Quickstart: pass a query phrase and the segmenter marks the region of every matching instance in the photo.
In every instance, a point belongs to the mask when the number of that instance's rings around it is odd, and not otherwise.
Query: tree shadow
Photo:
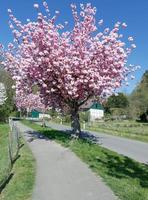
[[[103,150],[104,155],[105,153],[106,159],[101,159],[97,158],[97,161],[100,162],[104,165],[107,170],[108,175],[116,177],[120,179],[125,178],[131,178],[136,179],[138,180],[141,187],[148,188],[148,165],[139,163],[125,156],[121,157],[111,154],[105,150]]]
[[[2,192],[9,183],[12,178],[14,174],[12,173],[11,172],[0,186],[0,195]]]
[[[100,139],[103,137],[98,136],[86,131],[82,131],[84,132],[81,132],[80,138],[85,141],[88,142],[94,143],[95,144],[101,144],[100,141]]]
[[[51,130],[45,129],[47,130],[43,130],[42,132],[44,135],[45,136],[49,139],[52,140],[57,140],[62,142],[63,143],[71,140],[73,138],[71,137],[72,135],[70,131],[65,131]]]
[[[62,130],[56,130],[52,129],[48,126],[45,128],[40,129],[42,130],[38,129],[37,131],[27,131],[27,133],[29,136],[29,137],[28,141],[31,142],[35,140],[35,139],[56,140],[61,141],[59,142],[66,143],[64,142],[69,141],[77,138],[76,136],[75,138],[71,130],[68,130],[70,129],[64,131]],[[92,134],[88,132],[81,132],[80,136],[79,140],[80,139],[86,142],[91,143],[99,143],[100,136],[99,138],[99,136],[95,136]]]
[[[137,162],[125,156],[121,156],[117,154],[115,154],[104,148],[102,148],[101,151],[104,155],[102,158],[98,156],[97,158],[96,155],[96,150],[97,152],[96,148],[93,156],[91,151],[91,157],[96,161],[96,165],[98,163],[102,165],[107,172],[108,175],[120,179],[124,178],[129,179],[127,178],[137,179],[142,188],[148,188],[148,165]],[[53,140],[57,141],[67,147],[71,145],[71,141],[75,140],[73,139],[71,131],[67,130],[68,131],[61,131],[45,128],[46,129],[38,130],[38,132],[34,132],[34,133],[36,138],[49,140]],[[94,138],[86,132],[87,133],[83,133],[82,137],[77,140],[79,141],[87,144],[91,144],[92,149],[93,148]],[[91,168],[95,167],[92,162],[90,166]],[[98,144],[99,139],[98,137],[94,139],[96,139]],[[33,132],[30,132],[32,136]],[[100,149],[97,150],[100,151]],[[88,153],[89,155],[89,150]]]
[[[72,140],[71,133],[70,131],[63,131],[53,130],[53,129],[51,130],[47,128],[44,128],[44,129],[36,131],[27,131],[28,136],[29,138],[28,137],[28,142],[32,142],[37,139],[50,140],[58,140],[59,142],[64,144],[65,143],[71,142],[69,141]]]

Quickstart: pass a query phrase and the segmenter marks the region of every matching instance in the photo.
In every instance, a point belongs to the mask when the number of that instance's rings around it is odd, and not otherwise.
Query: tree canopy
[[[73,124],[78,124],[79,120],[78,113],[80,106],[92,97],[98,97],[102,99],[111,94],[124,83],[127,83],[127,75],[138,68],[132,65],[127,66],[127,57],[136,46],[133,42],[133,38],[129,36],[127,46],[122,40],[123,36],[119,33],[121,29],[127,27],[126,23],[117,22],[112,29],[106,28],[102,31],[99,29],[103,22],[102,18],[97,24],[95,19],[96,9],[89,3],[85,5],[81,4],[81,9],[79,14],[75,4],[71,5],[74,22],[73,30],[66,30],[67,22],[64,25],[55,23],[60,12],[56,11],[53,17],[50,15],[47,3],[44,0],[43,5],[46,12],[46,16],[42,13],[38,4],[34,4],[35,9],[38,11],[37,21],[29,21],[24,24],[22,23],[15,17],[10,9],[8,10],[10,18],[10,27],[14,35],[14,41],[8,45],[8,50],[5,54],[5,66],[16,82],[16,93],[22,92],[27,93],[31,93],[34,85],[37,85],[42,102],[47,106],[55,107],[63,109],[65,106],[69,107],[72,117]]]
[[[131,109],[133,113],[133,116],[138,117],[143,114],[148,112],[148,71],[146,71],[143,75],[143,76],[140,82],[133,92],[132,93],[130,97],[130,101]]]
[[[107,99],[106,106],[106,107],[111,108],[126,108],[129,104],[128,98],[125,94],[121,93],[118,93],[118,95],[115,95],[115,94],[111,96]]]
[[[6,90],[6,94],[7,98],[3,105],[0,106],[0,121],[6,121],[6,120],[10,114],[15,108],[15,102],[14,98],[15,94],[14,90],[12,88],[12,84],[13,86],[14,82],[11,77],[9,73],[1,67],[0,70],[0,82],[4,84]]]

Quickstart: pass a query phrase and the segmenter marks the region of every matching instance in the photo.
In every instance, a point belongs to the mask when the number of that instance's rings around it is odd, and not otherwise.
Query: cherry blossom
[[[136,45],[134,44],[131,45],[132,48],[136,48]]]
[[[122,23],[122,27],[125,28],[127,27],[127,25],[124,21],[124,23]]]
[[[34,4],[34,8],[38,9],[39,7],[39,5],[38,4]]]
[[[128,37],[128,40],[132,42],[133,41],[133,37]]]
[[[127,65],[127,57],[136,46],[132,45],[128,47],[122,40],[121,34],[119,34],[120,30],[127,27],[126,23],[117,22],[112,29],[107,28],[101,31],[100,26],[97,27],[95,16],[96,12],[96,8],[92,7],[90,3],[80,5],[81,9],[79,15],[75,4],[71,4],[72,13],[74,20],[74,26],[72,30],[68,31],[65,29],[65,25],[55,23],[60,13],[56,11],[54,16],[50,16],[48,5],[44,0],[43,5],[47,14],[46,16],[39,11],[38,12],[36,21],[30,21],[24,24],[23,24],[13,15],[11,10],[9,10],[10,24],[14,37],[14,41],[9,45],[8,50],[5,54],[6,59],[4,63],[7,69],[11,74],[16,83],[16,91],[23,93],[32,93],[32,88],[37,85],[40,98],[41,98],[44,105],[62,109],[66,106],[68,106],[72,117],[72,126],[74,131],[79,130],[79,120],[78,113],[80,106],[86,102],[90,98],[99,97],[100,101],[117,90],[123,83],[127,84],[129,83],[124,81],[128,74],[132,72],[132,67]],[[35,9],[39,7],[39,4],[34,4]],[[101,18],[99,25],[103,25],[103,21]]]
[[[5,87],[3,83],[0,83],[0,106],[4,104],[7,98],[6,96],[6,92]]]
[[[45,112],[46,109],[44,104],[41,103],[41,99],[39,95],[40,94],[27,94],[25,95],[24,93],[18,92],[20,93],[16,93],[16,97],[15,99],[17,108],[20,110],[23,109],[30,111],[29,112],[35,109],[35,110],[39,110],[40,111]]]

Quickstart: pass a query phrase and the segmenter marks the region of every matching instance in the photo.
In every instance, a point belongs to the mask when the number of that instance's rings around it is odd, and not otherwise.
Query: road
[[[92,200],[116,200],[118,199],[113,193],[109,187],[103,182],[101,178],[91,171],[88,166],[84,163],[72,152],[67,148],[62,147],[61,145],[49,140],[32,129],[24,125],[17,121],[17,126],[23,134],[31,149],[36,160],[36,180],[32,200]]]
[[[131,158],[139,162],[143,163],[148,164],[148,143],[146,143],[138,141],[125,138],[116,136],[108,135],[109,134],[100,133],[92,131],[89,131],[90,134],[92,134],[97,137],[97,142],[103,146],[118,153]],[[52,123],[51,122],[47,123],[47,125],[54,129],[65,131],[66,130],[70,130],[70,127],[63,125]]]

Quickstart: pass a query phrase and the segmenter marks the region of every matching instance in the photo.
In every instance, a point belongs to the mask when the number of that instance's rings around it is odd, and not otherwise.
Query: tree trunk
[[[80,123],[79,119],[79,115],[78,110],[77,108],[73,108],[72,110],[71,108],[71,123],[72,133],[79,137],[80,137],[81,131]]]
[[[22,113],[21,108],[19,112],[20,112],[20,118],[22,118]]]

